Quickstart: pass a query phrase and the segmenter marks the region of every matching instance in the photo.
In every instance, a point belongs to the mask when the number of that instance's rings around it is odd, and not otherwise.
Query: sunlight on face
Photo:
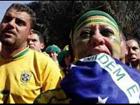
[[[107,53],[107,54],[112,56],[118,59],[120,59],[120,40],[119,31],[115,24],[107,18],[103,16],[92,16],[88,18],[77,27],[74,33],[73,38],[73,43],[74,51],[76,59],[78,59],[89,56],[99,53]]]

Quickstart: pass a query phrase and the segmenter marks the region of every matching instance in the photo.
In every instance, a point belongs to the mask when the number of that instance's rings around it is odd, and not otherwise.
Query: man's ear
[[[29,35],[32,35],[34,31],[34,29],[31,29]]]
[[[30,35],[32,35],[34,33],[34,29],[31,29],[28,36],[29,39]]]
[[[41,49],[42,51],[45,47],[45,44],[43,43],[41,43]]]

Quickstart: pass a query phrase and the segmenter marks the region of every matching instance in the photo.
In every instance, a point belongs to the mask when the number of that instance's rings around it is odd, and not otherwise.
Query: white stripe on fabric
[[[109,73],[113,80],[120,89],[124,92],[127,97],[129,101],[129,103],[140,103],[140,98],[139,100],[140,94],[140,90],[139,86],[129,75],[123,68],[121,65],[117,64],[116,64],[115,60],[110,57],[109,55],[102,53],[100,54],[88,57],[81,59],[79,60],[84,62],[88,61],[89,62],[95,61],[99,63],[99,65]]]

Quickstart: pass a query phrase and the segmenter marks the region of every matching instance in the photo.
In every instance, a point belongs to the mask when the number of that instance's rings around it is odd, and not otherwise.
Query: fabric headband
[[[91,16],[103,16],[109,19],[111,21],[111,25],[117,29],[117,30],[120,33],[119,27],[116,21],[108,14],[106,12],[100,11],[99,10],[93,10],[86,13],[84,15],[81,16],[77,22],[72,32],[72,34],[71,39],[76,30],[80,28],[84,25],[84,22],[87,18]],[[86,22],[87,23],[87,22],[92,22],[92,21],[99,21],[99,20],[91,20]],[[103,19],[102,21],[104,21]],[[101,21],[101,20],[100,21]],[[83,24],[82,24],[83,23]]]

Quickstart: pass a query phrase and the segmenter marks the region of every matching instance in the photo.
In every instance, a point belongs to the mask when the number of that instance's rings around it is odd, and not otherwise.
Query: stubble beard
[[[0,37],[0,40],[4,46],[13,46],[14,44],[14,43],[11,39],[7,39]]]

